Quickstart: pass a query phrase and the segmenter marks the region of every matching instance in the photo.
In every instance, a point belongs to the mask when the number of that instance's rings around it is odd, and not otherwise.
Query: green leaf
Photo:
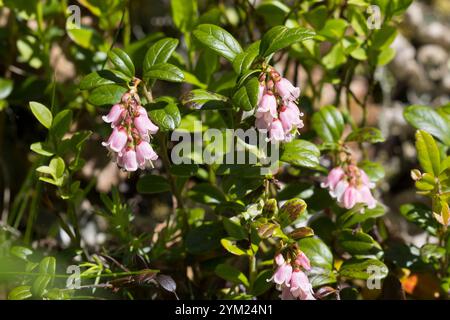
[[[56,259],[53,257],[46,257],[40,261],[39,266],[40,273],[45,274],[51,275],[52,277],[55,275],[56,269]]]
[[[287,15],[290,11],[290,8],[285,4],[280,1],[270,0],[265,0],[258,5],[256,9],[257,14],[263,16],[266,22],[271,26],[282,24],[284,24],[284,21]]]
[[[207,110],[220,109],[229,109],[228,98],[222,95],[202,89],[194,89],[189,92],[183,96],[181,100],[182,104],[190,108],[197,109]]]
[[[421,166],[425,172],[430,173],[435,175],[433,176],[438,176],[440,172],[440,153],[435,141],[431,135],[425,131],[419,129],[416,133],[416,147],[418,155],[418,159]]]
[[[195,201],[206,204],[219,204],[227,200],[221,190],[214,186],[208,183],[201,183],[196,185],[188,192],[188,196]]]
[[[320,152],[316,145],[306,140],[297,139],[290,142],[283,144],[281,152],[280,160],[294,165],[309,168],[315,168],[319,167],[319,162]]]
[[[232,238],[224,238],[220,240],[221,245],[229,252],[235,255],[240,256],[245,255],[248,253],[243,249],[242,249],[236,245],[236,241]]]
[[[174,65],[167,63],[160,63],[155,65],[154,65],[149,68],[144,75],[144,79],[156,79],[173,82],[181,82],[184,80],[184,76],[183,71]]]
[[[348,24],[344,19],[327,19],[325,24],[323,28],[317,34],[321,35],[330,40],[337,40],[342,38],[343,37]]]
[[[48,274],[44,274],[39,276],[38,276],[33,283],[32,288],[31,286],[31,291],[34,296],[41,297],[43,296],[45,292],[47,287],[50,283],[52,279],[52,276]]]
[[[88,99],[89,103],[90,103],[96,106],[110,106],[119,102],[120,102],[123,95],[127,90],[126,88],[115,84],[110,84],[95,88],[91,93]]]
[[[273,271],[268,269],[261,271],[256,278],[253,284],[253,287],[251,292],[254,296],[258,296],[263,294],[264,293],[272,287],[272,283],[267,279],[270,279],[273,273]]]
[[[151,46],[146,53],[145,58],[143,64],[143,73],[146,74],[154,65],[167,62],[176,48],[178,44],[179,40],[172,38],[163,38]]]
[[[218,54],[232,62],[238,54],[242,52],[242,48],[235,38],[229,33],[225,30],[215,25],[209,24],[200,24],[193,32],[194,36],[204,45],[209,48],[218,53]]]
[[[304,16],[307,22],[315,28],[313,29],[319,30],[323,28],[327,20],[328,11],[325,5],[320,5],[304,13]]]
[[[282,49],[292,45],[292,44],[301,42],[311,38],[316,34],[312,30],[304,28],[298,27],[294,28],[290,28],[283,26],[275,26],[265,33],[262,39],[260,44],[260,48],[259,52],[262,57],[266,57],[275,52]]]
[[[357,224],[364,222],[364,221],[382,216],[385,214],[385,209],[383,206],[379,205],[372,209],[365,208],[362,204],[357,205],[348,211],[338,217],[337,222],[342,228],[349,228]]]
[[[196,164],[180,164],[178,165],[172,165],[170,169],[171,174],[182,177],[191,177],[196,175],[200,167]]]
[[[237,55],[232,63],[233,67],[237,74],[241,74],[246,71],[250,69],[256,57],[258,56],[259,52],[260,41],[259,41],[252,43],[245,51],[238,54]]]
[[[170,191],[170,185],[169,183],[164,177],[155,175],[147,175],[140,177],[140,178],[137,183],[137,191],[140,193],[148,194],[159,193]]]
[[[50,162],[49,166],[52,171],[53,175],[55,179],[61,178],[63,176],[65,169],[65,164],[64,160],[60,157],[56,156],[58,157],[54,157]]]
[[[108,54],[108,56],[110,60],[117,69],[119,71],[131,79],[132,78],[134,77],[135,73],[135,68],[133,63],[127,53],[126,53],[122,50],[118,48],[113,48]]]
[[[372,182],[377,182],[382,179],[383,179],[385,175],[385,171],[383,166],[379,163],[377,162],[373,162],[366,160],[365,160],[358,163],[358,167],[364,171]]]
[[[344,128],[344,120],[342,114],[333,106],[325,106],[313,115],[312,120],[312,126],[316,133],[321,137],[324,142],[337,142],[341,139]]]
[[[80,90],[91,90],[104,85],[113,84],[125,84],[124,80],[116,76],[112,71],[108,70],[102,70],[100,71],[96,71],[89,74],[84,77],[81,81],[79,86]]]
[[[343,46],[342,42],[337,42],[332,48],[323,58],[322,61],[323,65],[329,70],[332,70],[336,68],[345,63],[347,59],[345,54],[345,50]]]
[[[71,110],[63,110],[57,114],[54,119],[52,123],[52,125],[50,129],[50,133],[54,136],[57,141],[60,140],[69,129],[72,121],[72,114],[73,114]]]
[[[36,153],[47,157],[51,156],[54,154],[50,149],[50,148],[43,143],[41,142],[37,142],[30,145],[30,149]]]
[[[346,141],[353,141],[361,143],[362,142],[376,143],[380,142],[384,142],[385,140],[380,130],[376,128],[370,127],[366,127],[364,128],[358,128],[354,130],[347,136]]]
[[[5,99],[10,95],[13,89],[14,82],[12,80],[3,78],[0,78],[0,100]]]
[[[413,126],[417,129],[425,130],[440,140],[447,145],[450,146],[450,122],[446,120],[443,116],[430,107],[423,106],[417,105],[413,105],[406,108],[404,112],[404,116],[407,121]]]
[[[171,0],[172,18],[175,25],[181,32],[186,32],[191,30],[195,24],[197,17],[198,13],[197,8],[197,0]]]
[[[27,257],[32,254],[33,254],[33,251],[28,248],[19,246],[13,246],[10,250],[11,255],[12,255],[22,260],[27,261],[28,261],[28,259]]]
[[[53,119],[51,111],[45,106],[43,104],[36,102],[32,101],[28,103],[30,107],[32,112],[38,121],[48,129],[51,125]]]
[[[181,117],[180,112],[177,105],[174,100],[167,98],[160,97],[155,103],[146,104],[146,107],[148,111],[149,116],[154,123],[158,126],[161,132],[173,131],[179,126],[181,121]]]
[[[314,288],[326,284],[335,283],[336,279],[335,275],[333,271],[333,255],[328,247],[320,238],[316,237],[308,237],[301,239],[297,242],[299,246],[300,250],[302,250],[309,259],[311,264],[311,270],[308,274],[312,284]]]
[[[8,300],[24,300],[29,298],[32,297],[31,288],[31,286],[18,286],[9,292],[8,296]]]
[[[97,50],[104,45],[104,41],[101,35],[94,29],[89,27],[83,26],[74,28],[69,26],[69,23],[66,27],[67,34],[72,41],[83,48],[93,51]]]
[[[429,263],[434,261],[438,261],[445,257],[446,252],[445,248],[442,247],[435,244],[428,243],[428,244],[423,245],[420,249],[420,255],[422,259],[425,263]]]
[[[410,204],[405,204],[400,207],[400,213],[410,222],[414,223],[422,229],[433,235],[436,235],[439,228],[439,225],[435,219],[434,219],[432,211],[426,206],[422,204],[418,203],[412,203]]]
[[[221,248],[220,241],[224,235],[223,227],[221,223],[213,223],[207,222],[200,226],[192,228],[186,235],[186,243],[185,243],[187,251],[193,254],[202,254]]]
[[[215,269],[215,274],[220,277],[235,284],[242,284],[247,287],[249,287],[249,282],[247,278],[242,272],[228,264],[219,264]]]
[[[337,242],[342,249],[353,255],[368,255],[375,254],[382,250],[379,244],[369,235],[361,231],[355,231],[351,229],[344,229],[339,232],[337,239]]]
[[[247,239],[248,237],[248,233],[244,227],[242,227],[238,219],[232,218],[231,219],[224,217],[223,220],[223,225],[229,236],[237,240]]]
[[[258,101],[259,83],[258,79],[256,77],[252,77],[245,82],[235,93],[232,98],[233,103],[240,109],[242,109],[246,111],[250,111],[256,107]]]
[[[395,27],[386,24],[382,25],[380,29],[376,30],[375,31],[372,38],[372,42],[371,49],[383,49],[389,46],[394,40],[397,34],[397,30]]]
[[[366,280],[370,278],[374,280],[378,279],[382,279],[386,277],[388,273],[388,269],[384,263],[379,260],[375,259],[351,259],[344,262],[340,268],[339,271],[340,276],[355,279],[359,279]]]

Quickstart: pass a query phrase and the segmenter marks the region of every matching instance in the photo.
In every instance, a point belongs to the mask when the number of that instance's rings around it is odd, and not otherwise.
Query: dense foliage
[[[153,1],[157,12],[170,12],[171,23],[147,30],[137,23],[148,1],[98,0],[1,0],[0,150],[2,209],[0,229],[0,298],[17,299],[173,299],[302,299],[449,298],[450,215],[450,106],[412,105],[403,108],[403,117],[416,134],[408,136],[417,159],[401,182],[418,193],[404,198],[399,208],[384,201],[391,180],[377,155],[395,141],[377,128],[380,112],[369,109],[379,99],[383,81],[377,75],[397,56],[393,46],[404,15],[412,0],[290,1],[207,1],[187,0]],[[391,230],[385,214],[396,214],[417,226],[427,240],[419,247]],[[235,132],[265,134],[257,142]],[[363,79],[365,86],[359,89],[354,82]],[[417,293],[416,288],[427,288],[427,293]]]

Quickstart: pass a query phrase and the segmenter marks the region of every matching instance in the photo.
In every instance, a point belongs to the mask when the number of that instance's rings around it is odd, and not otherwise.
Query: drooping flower
[[[143,140],[136,145],[136,152],[137,162],[140,168],[144,169],[148,160],[153,161],[151,160],[155,160],[159,157],[158,156],[151,146],[147,141]]]
[[[122,115],[123,111],[125,111],[124,106],[123,108],[122,104],[116,104],[114,105],[113,105],[108,114],[109,115],[102,116],[103,121],[107,123],[111,123],[111,127],[114,128],[115,126],[121,119],[120,119]]]
[[[150,133],[151,134],[155,134],[159,129],[148,117],[148,115],[145,109],[145,108],[141,107],[141,105],[138,109],[138,114],[134,119],[134,124],[136,128],[143,137],[149,136],[148,135],[149,131]]]
[[[311,284],[306,274],[303,270],[308,271],[311,269],[310,262],[306,255],[297,247],[293,249],[288,249],[287,259],[279,252],[274,258],[276,269],[273,276],[267,281],[272,281],[277,285],[276,288],[281,291],[280,298],[284,300],[293,300],[297,299],[302,300],[315,300]]]
[[[285,78],[280,78],[279,80],[275,79],[275,86],[278,93],[284,101],[294,101],[298,99],[300,95],[300,88],[298,87],[293,86],[291,82]]]
[[[128,140],[128,135],[126,131],[123,127],[115,127],[107,142],[103,142],[102,145],[107,147],[111,150],[118,153],[121,153],[124,148],[125,147]]]
[[[137,158],[135,150],[130,147],[126,149],[122,156],[122,160],[123,166],[126,171],[131,171],[129,172],[136,171],[138,167]]]
[[[285,139],[285,133],[281,122],[279,119],[275,118],[272,122],[270,126],[269,132],[269,136],[271,140],[276,141],[284,141]]]
[[[305,252],[300,251],[297,255],[295,262],[297,265],[301,267],[307,271],[309,271],[311,268],[310,262],[308,258],[304,253]]]
[[[286,262],[280,265],[279,265],[274,274],[271,280],[272,281],[273,280],[276,284],[280,285],[285,284],[283,285],[289,286],[290,281],[292,273],[292,269],[293,270],[291,265]]]
[[[156,133],[159,129],[148,117],[147,111],[141,106],[139,97],[133,89],[121,96],[121,102],[117,104],[113,105],[108,115],[101,117],[105,122],[111,124],[113,131],[108,140],[102,144],[114,153],[113,156],[118,166],[127,171],[136,171],[138,168],[145,169],[146,165],[159,158],[150,145],[150,135]]]
[[[257,114],[262,114],[268,112],[274,117],[277,115],[277,103],[276,99],[274,95],[271,91],[268,91],[262,96],[261,101],[258,105]]]
[[[269,140],[276,142],[287,142],[292,140],[299,129],[303,127],[303,122],[301,118],[304,115],[299,110],[295,102],[298,98],[300,93],[300,89],[294,86],[286,79],[281,77],[273,68],[269,68],[268,73],[269,77],[266,82],[266,72],[260,76],[260,81],[258,95],[258,102],[255,114],[255,125],[257,129],[267,131],[269,135]]]
[[[291,277],[290,286],[289,291],[293,297],[302,300],[315,300],[313,293],[312,286],[308,278],[304,272],[300,270],[294,270]]]
[[[375,184],[371,182],[367,175],[364,171],[353,164],[350,164],[334,168],[330,171],[325,181],[321,185],[322,188],[328,188],[329,192],[332,197],[337,199],[339,205],[347,209],[350,209],[358,203],[363,203],[367,205],[370,210],[375,207],[377,202],[373,196],[370,189],[374,188]]]

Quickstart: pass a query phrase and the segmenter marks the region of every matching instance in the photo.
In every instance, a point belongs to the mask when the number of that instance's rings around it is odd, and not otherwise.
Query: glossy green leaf
[[[403,204],[400,208],[400,213],[410,222],[414,223],[422,229],[435,236],[439,227],[439,226],[436,220],[434,219],[432,211],[428,207],[423,204],[417,203],[412,203],[408,204]]]
[[[333,106],[325,106],[313,115],[312,120],[312,126],[316,133],[321,137],[324,142],[337,142],[341,139],[344,128],[344,120],[342,114]]]
[[[421,166],[425,172],[433,174],[434,176],[438,176],[440,172],[440,153],[435,141],[431,135],[425,131],[419,129],[416,133],[416,147],[418,155],[418,159]]]
[[[204,45],[214,51],[218,53],[218,54],[232,62],[238,54],[243,51],[240,45],[234,37],[230,33],[218,26],[209,24],[200,24],[193,32],[194,36]]]
[[[93,72],[84,77],[81,81],[79,87],[82,90],[91,90],[104,85],[113,84],[125,84],[124,80],[116,76],[112,71],[108,70],[103,70],[99,71]]]
[[[342,249],[353,255],[369,255],[378,253],[381,249],[380,245],[369,235],[361,231],[357,231],[349,229],[344,229],[339,232],[337,239],[337,242]]]
[[[197,109],[205,110],[224,109],[228,109],[229,107],[228,98],[222,95],[202,89],[194,89],[189,92],[183,96],[181,100],[183,105],[190,108]]]
[[[338,217],[337,222],[342,228],[349,228],[355,225],[363,222],[367,220],[380,217],[384,215],[386,211],[383,206],[379,205],[372,209],[364,208],[364,206],[358,203],[356,206]]]
[[[262,57],[266,57],[275,52],[290,46],[295,43],[299,43],[308,39],[311,39],[315,34],[312,30],[300,27],[290,28],[283,26],[275,26],[265,33],[261,40],[259,53]]]
[[[150,118],[159,128],[161,132],[173,131],[180,125],[181,119],[181,115],[179,109],[177,105],[174,101],[170,99],[161,98],[154,103],[148,104],[146,106]]]
[[[105,85],[98,87],[93,90],[89,96],[88,101],[92,104],[96,106],[110,106],[119,102],[120,102],[123,95],[127,90],[126,88],[115,84],[108,84],[110,85]]]
[[[294,165],[309,168],[316,168],[319,166],[319,162],[320,152],[316,145],[306,140],[297,139],[290,142],[283,144],[281,152],[280,160]]]
[[[148,194],[159,193],[170,191],[170,185],[169,183],[164,177],[155,175],[145,175],[139,178],[137,185],[137,191],[140,193]]]
[[[346,141],[353,141],[361,143],[362,142],[376,143],[380,142],[384,142],[385,140],[380,130],[376,128],[370,127],[366,127],[364,128],[358,128],[354,130],[347,136]]]
[[[51,126],[53,118],[51,111],[45,106],[42,104],[37,102],[31,101],[29,104],[30,107],[32,112],[36,118],[42,125],[48,129]]]
[[[379,260],[375,259],[351,259],[344,262],[340,268],[339,271],[340,276],[353,279],[359,279],[366,280],[370,278],[374,280],[378,279],[382,279],[386,277],[388,273],[388,269],[384,263]]]
[[[260,41],[257,41],[250,45],[245,51],[238,54],[237,55],[234,60],[232,64],[233,68],[236,72],[236,73],[241,74],[246,71],[250,69],[259,52]]]
[[[172,38],[163,38],[151,46],[148,50],[145,56],[143,64],[143,71],[144,75],[150,70],[152,66],[158,64],[167,62],[176,48],[178,44],[179,40]]]
[[[239,270],[232,266],[228,264],[219,264],[215,269],[215,273],[220,277],[235,284],[242,284],[247,287],[249,286],[249,282],[246,276]]]
[[[450,122],[445,119],[442,115],[430,107],[417,105],[413,105],[406,108],[404,112],[404,116],[407,121],[413,126],[417,129],[424,130],[428,132],[440,140],[445,144],[450,146]]]
[[[234,105],[240,109],[247,111],[253,110],[256,106],[258,101],[259,83],[258,79],[256,77],[252,77],[245,82],[235,93],[232,98]]]
[[[126,53],[122,50],[118,48],[114,48],[108,53],[108,57],[118,71],[122,72],[125,75],[130,78],[130,79],[134,77],[135,72],[135,68],[133,63],[127,53]]]
[[[311,264],[312,269],[308,274],[312,284],[314,288],[325,284],[336,283],[336,277],[333,271],[333,255],[328,247],[320,238],[316,237],[308,237],[302,239],[297,242],[299,246],[300,250],[302,250],[309,259]]]
[[[173,82],[181,82],[184,80],[184,76],[183,71],[174,65],[167,63],[160,63],[152,66],[145,72],[144,77],[146,79],[155,79]]]

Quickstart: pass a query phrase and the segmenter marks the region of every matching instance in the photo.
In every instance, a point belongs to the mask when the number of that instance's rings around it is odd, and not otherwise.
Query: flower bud
[[[268,199],[265,203],[262,211],[262,215],[267,218],[269,219],[275,216],[278,212],[278,208],[276,199],[275,199],[271,198],[273,199]]]
[[[301,199],[297,198],[296,198],[289,200],[283,205],[279,211],[278,217],[279,219],[280,224],[283,228],[290,224],[296,220],[300,217],[300,215],[304,213],[307,207],[307,206],[306,202]]]

